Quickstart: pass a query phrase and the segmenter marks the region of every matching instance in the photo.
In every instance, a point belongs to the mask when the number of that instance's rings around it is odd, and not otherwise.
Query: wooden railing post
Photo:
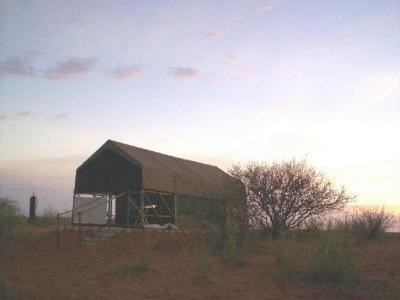
[[[132,192],[128,191],[127,198],[127,210],[126,214],[127,212],[126,221],[126,225],[129,225],[130,223],[130,205],[131,197],[131,193]]]
[[[81,212],[79,212],[78,215],[78,239],[79,247],[81,247]]]
[[[141,190],[140,193],[140,224],[143,225],[144,223],[144,201],[143,190]]]
[[[58,250],[60,247],[60,236],[59,223],[60,215],[58,212],[57,217],[56,233],[56,246]]]

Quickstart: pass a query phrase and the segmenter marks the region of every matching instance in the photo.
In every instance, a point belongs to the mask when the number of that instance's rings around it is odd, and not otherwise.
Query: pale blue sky
[[[310,162],[358,196],[359,204],[399,205],[400,195],[400,1],[90,1],[8,1],[0,0],[0,193],[18,199],[24,208],[30,192],[36,191],[44,206],[52,206],[58,209],[69,207],[73,188],[74,171],[79,164],[109,138],[141,147],[217,165],[226,170],[234,162],[252,160],[275,160],[306,157]]]

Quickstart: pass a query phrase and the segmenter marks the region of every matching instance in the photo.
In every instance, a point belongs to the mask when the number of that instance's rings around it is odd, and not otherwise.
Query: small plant
[[[210,261],[208,245],[202,242],[196,252],[195,263],[195,268],[199,279],[203,282],[209,282],[210,280],[210,275],[209,271],[210,265]]]
[[[55,226],[57,223],[57,211],[56,211],[50,207],[46,209],[37,217],[36,224],[42,226]]]
[[[115,271],[116,274],[120,275],[124,275],[132,273],[142,273],[147,272],[151,269],[150,268],[144,261],[139,261],[138,263],[132,264],[126,264],[118,267]]]
[[[349,246],[343,237],[331,232],[323,236],[312,259],[313,259],[311,266],[311,274],[313,279],[320,281],[335,282],[333,283],[342,282],[353,282],[356,278],[356,273],[353,255],[349,250]]]
[[[246,260],[245,260],[242,258],[236,258],[231,261],[231,262],[233,266],[237,268],[241,268],[245,266],[247,264]]]
[[[204,283],[210,282],[209,272],[210,254],[210,247],[209,238],[206,234],[208,233],[203,231],[195,234],[193,247],[194,247],[192,255],[195,274],[197,279]]]
[[[11,240],[13,236],[13,229],[18,222],[19,209],[15,202],[16,201],[11,200],[7,198],[0,198],[0,255],[3,255],[5,252],[5,247],[7,242]]]
[[[143,232],[143,237],[141,245],[139,249],[138,258],[138,260],[134,263],[129,263],[118,267],[115,271],[118,275],[123,275],[131,273],[144,273],[150,271],[150,267],[147,256],[148,256],[148,252],[150,247],[148,232],[147,234],[145,230]],[[128,248],[132,249],[134,248],[131,243]]]
[[[382,234],[395,225],[395,218],[393,214],[387,213],[384,211],[384,207],[380,211],[372,209],[363,211],[359,214],[355,214],[352,221],[352,231],[356,234],[363,239],[368,240],[375,240],[379,238]]]
[[[11,287],[4,277],[0,274],[0,299],[14,299],[16,296],[15,290]]]
[[[275,242],[277,243],[276,247],[273,253],[276,259],[279,271],[279,275],[285,278],[289,279],[294,277],[300,273],[297,266],[296,259],[297,259],[296,250],[297,248],[294,240],[290,240],[289,238],[285,237],[280,237],[282,238]]]

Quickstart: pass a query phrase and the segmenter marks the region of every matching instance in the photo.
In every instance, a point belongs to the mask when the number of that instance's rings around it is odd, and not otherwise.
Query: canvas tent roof
[[[217,167],[210,165],[175,157],[110,140],[109,140],[77,169],[78,170],[94,159],[98,154],[107,149],[109,149],[123,157],[130,162],[141,167],[142,171],[142,179],[143,189],[190,195],[200,197],[213,198],[228,197],[232,192],[233,179],[226,173]]]

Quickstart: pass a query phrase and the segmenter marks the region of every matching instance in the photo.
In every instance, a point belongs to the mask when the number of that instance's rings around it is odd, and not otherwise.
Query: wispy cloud
[[[225,60],[232,61],[237,60],[239,57],[240,56],[239,53],[235,52],[229,52],[231,53],[227,53],[224,57]]]
[[[28,110],[24,110],[19,112],[16,114],[16,117],[27,117],[33,114],[33,112]]]
[[[57,114],[53,116],[52,117],[51,119],[55,121],[59,121],[64,119],[68,117],[69,115],[69,113],[59,113],[61,114]]]
[[[171,67],[170,69],[169,67],[168,73],[169,75],[174,77],[178,79],[188,79],[196,77],[199,73],[199,70],[193,68],[185,67]]]
[[[244,15],[237,15],[239,16],[234,16],[229,19],[228,22],[229,23],[231,24],[239,22],[244,19]]]
[[[206,37],[212,40],[219,40],[223,38],[224,36],[224,32],[220,31],[211,31],[213,32],[208,32],[206,35]]]
[[[78,77],[87,73],[95,67],[97,60],[94,58],[69,57],[59,62],[54,66],[50,67],[43,71],[43,76],[49,79],[54,80],[61,80],[73,78]]]
[[[141,74],[145,72],[146,67],[141,65],[132,65],[134,66],[129,66],[117,67],[113,69],[109,70],[108,74],[113,77],[117,79],[134,79],[138,77]]]
[[[236,52],[229,52],[224,55],[220,62],[220,64],[223,69],[231,67],[231,66],[237,62],[240,57],[240,55]]]
[[[11,56],[0,62],[0,75],[26,76],[34,76],[37,74],[37,70],[33,67],[29,64],[31,64],[31,60],[29,57],[21,56]]]
[[[4,121],[8,119],[8,116],[6,115],[0,115],[0,122]]]
[[[268,0],[262,5],[257,8],[256,13],[259,14],[263,14],[268,12],[272,10],[283,3],[285,1],[283,0]]]

